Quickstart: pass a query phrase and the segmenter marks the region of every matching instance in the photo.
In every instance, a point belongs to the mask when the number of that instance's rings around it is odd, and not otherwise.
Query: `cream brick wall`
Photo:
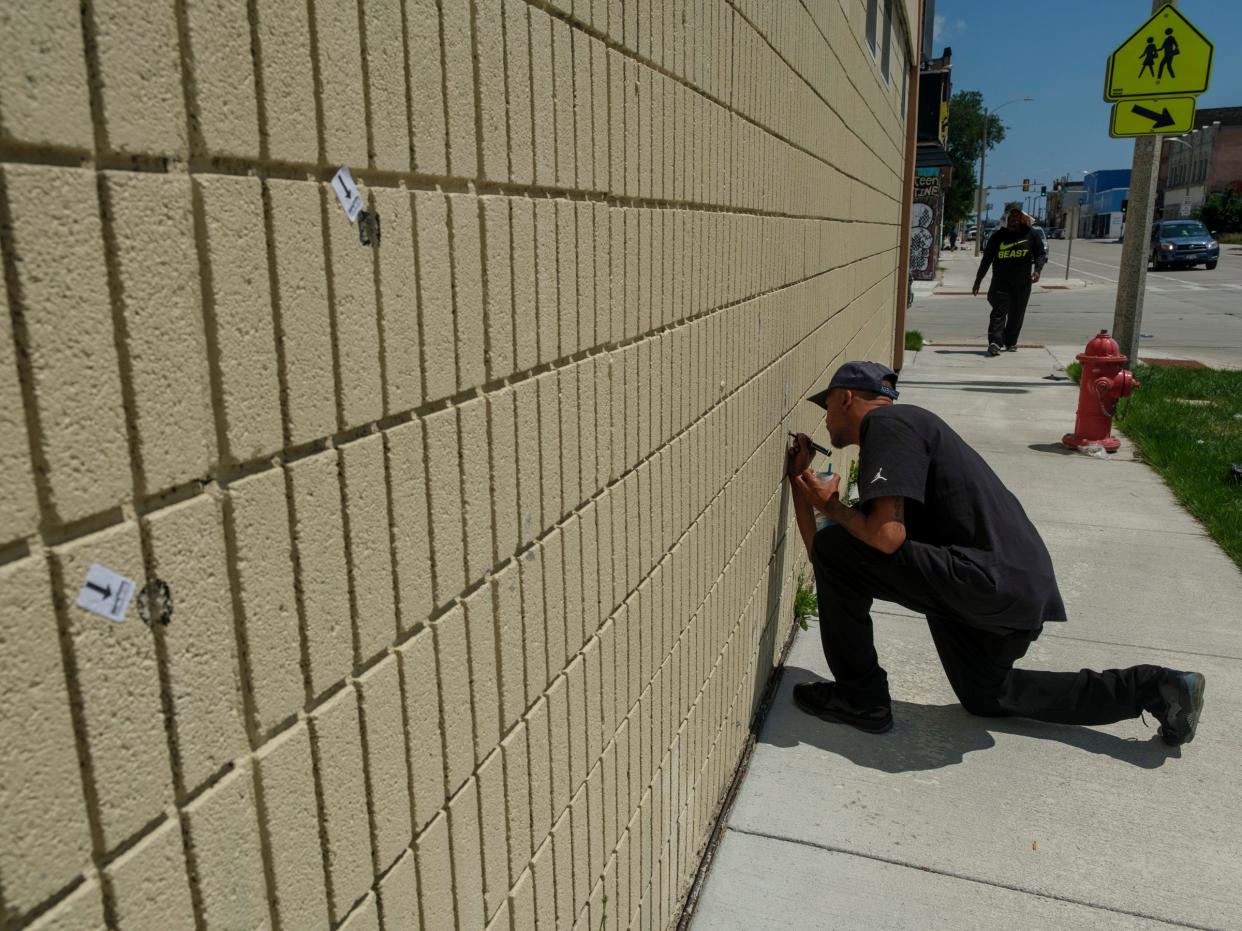
[[[0,745],[0,925],[4,928],[589,929],[673,926],[773,662],[790,629],[790,593],[803,560],[781,479],[786,430],[824,430],[803,398],[845,357],[888,358],[892,341],[904,130],[900,81],[884,81],[864,39],[863,0],[348,0],[73,4],[0,4]],[[162,579],[173,593],[170,623],[112,622],[75,607],[89,565],[97,562],[138,581]],[[327,182],[346,163],[383,227],[379,248],[362,247]]]

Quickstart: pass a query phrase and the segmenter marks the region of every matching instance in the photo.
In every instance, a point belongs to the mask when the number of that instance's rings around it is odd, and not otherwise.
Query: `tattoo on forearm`
[[[865,522],[865,516],[859,511],[842,503],[837,499],[833,499],[826,510],[830,518],[852,532],[859,528],[859,522]]]

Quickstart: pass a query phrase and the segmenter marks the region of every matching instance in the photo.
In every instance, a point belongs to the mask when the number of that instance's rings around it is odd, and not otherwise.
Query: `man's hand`
[[[972,288],[971,292],[972,296],[978,296],[979,290],[979,283],[975,283]]]
[[[808,469],[790,477],[795,492],[800,494],[814,508],[818,510],[824,510],[832,500],[839,500],[839,486],[840,476],[835,474],[826,478],[821,478]]]
[[[806,434],[798,433],[791,441],[787,454],[786,474],[791,478],[807,470],[815,452],[811,449],[809,438]]]
[[[1034,270],[1031,276],[1031,282],[1034,283],[1039,282],[1041,274],[1039,270]]]

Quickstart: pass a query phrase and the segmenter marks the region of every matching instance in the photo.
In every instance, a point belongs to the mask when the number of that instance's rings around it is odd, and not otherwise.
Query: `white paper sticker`
[[[332,187],[337,196],[342,208],[351,224],[355,222],[363,204],[362,199],[348,167],[341,167],[334,176],[332,182]]]
[[[98,564],[92,564],[77,598],[77,606],[116,622],[124,621],[134,589],[134,584],[132,580]]]

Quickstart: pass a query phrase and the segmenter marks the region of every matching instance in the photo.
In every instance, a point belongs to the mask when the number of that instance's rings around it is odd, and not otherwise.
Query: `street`
[[[1142,326],[1142,354],[1155,357],[1193,359],[1213,367],[1242,368],[1242,246],[1223,244],[1217,269],[1194,268],[1148,272]],[[1087,282],[1086,287],[1059,290],[1066,277],[1067,240],[1050,240],[1050,259],[1028,306],[1021,342],[1051,345],[1081,345],[1102,328],[1111,330],[1122,244],[1109,240],[1074,240],[1068,278]],[[983,293],[973,298],[967,293],[978,261],[969,249],[942,253],[947,294],[919,295],[908,313],[906,329],[916,329],[932,341],[984,341],[988,309]]]

